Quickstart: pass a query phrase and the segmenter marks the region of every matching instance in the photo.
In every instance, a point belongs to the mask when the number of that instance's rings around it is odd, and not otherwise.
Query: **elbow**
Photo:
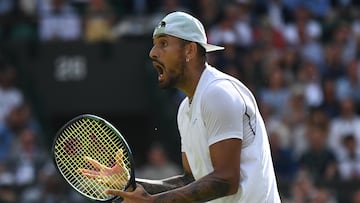
[[[224,178],[228,185],[228,190],[229,188],[227,195],[232,195],[238,192],[240,179],[240,175],[238,170],[233,170],[235,171],[228,171],[224,174],[223,178]]]
[[[228,195],[232,195],[237,193],[239,188],[239,178],[237,177],[232,177],[229,181],[228,179],[229,189]]]
[[[224,193],[222,194],[226,196],[228,195],[232,195],[238,192],[239,186],[240,176],[239,174],[231,173],[223,173],[223,175],[218,177],[220,182],[222,182],[222,188],[224,189],[223,191]]]
[[[238,192],[240,180],[240,174],[238,170],[218,170],[213,172],[213,177],[216,183],[216,187],[219,193],[221,193],[222,196],[232,195]],[[218,189],[221,188],[221,190]]]

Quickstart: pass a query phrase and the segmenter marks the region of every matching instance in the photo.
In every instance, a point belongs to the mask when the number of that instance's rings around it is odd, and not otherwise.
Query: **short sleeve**
[[[239,139],[243,139],[243,117],[245,113],[245,103],[235,85],[231,81],[225,80],[220,80],[212,83],[206,88],[202,96],[201,105],[201,112],[205,127],[207,131],[208,141],[210,146],[211,145],[222,140],[234,138]]]

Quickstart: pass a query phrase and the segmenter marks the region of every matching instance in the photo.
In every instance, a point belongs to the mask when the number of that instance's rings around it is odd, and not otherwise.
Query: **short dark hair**
[[[195,44],[197,44],[198,52],[198,56],[200,57],[204,57],[205,59],[206,55],[206,50],[203,46],[198,43]]]

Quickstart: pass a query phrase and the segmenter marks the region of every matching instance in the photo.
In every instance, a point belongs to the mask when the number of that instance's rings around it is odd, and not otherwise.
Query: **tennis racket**
[[[134,190],[136,186],[134,171],[134,162],[132,153],[126,141],[119,131],[111,124],[102,118],[89,114],[84,114],[74,118],[67,123],[57,132],[53,145],[53,156],[56,167],[64,179],[79,193],[89,199],[104,202],[116,200],[116,196],[105,194],[103,190],[110,189],[126,190],[131,186]]]

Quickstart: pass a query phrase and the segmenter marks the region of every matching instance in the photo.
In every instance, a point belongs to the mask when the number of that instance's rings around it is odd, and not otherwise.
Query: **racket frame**
[[[113,130],[115,133],[121,140],[128,153],[127,153],[130,164],[129,163],[130,171],[130,178],[127,184],[124,188],[125,191],[129,189],[130,187],[135,190],[136,186],[135,174],[134,170],[135,170],[133,155],[131,149],[128,144],[126,140],[122,135],[118,129],[116,128],[109,122],[103,118],[100,117],[93,114],[84,114],[77,116],[70,120],[61,127],[57,132],[54,138],[52,148],[53,161],[56,169],[67,183],[80,194],[88,199],[99,202],[107,202],[122,199],[116,196],[110,197],[109,199],[101,200],[93,197],[84,193],[77,188],[71,183],[69,182],[59,167],[55,156],[56,152],[55,148],[58,140],[61,135],[64,131],[66,129],[74,123],[82,119],[90,119],[104,124]]]

